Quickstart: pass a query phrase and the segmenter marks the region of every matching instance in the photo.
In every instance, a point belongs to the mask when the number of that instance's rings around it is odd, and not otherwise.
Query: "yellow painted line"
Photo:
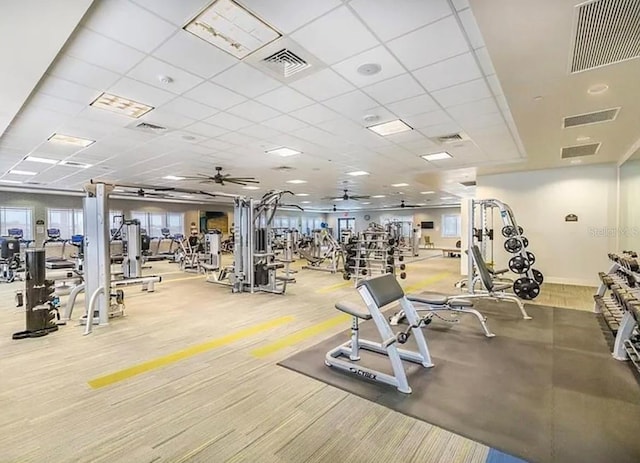
[[[353,286],[353,282],[348,281],[344,281],[344,282],[321,288],[315,291],[315,293],[322,294],[329,293],[345,287]]]
[[[285,316],[236,331],[230,334],[201,344],[195,345],[155,359],[135,365],[131,367],[90,380],[88,383],[91,388],[96,389],[108,386],[118,382],[126,380],[134,376],[154,370],[202,353],[217,348],[224,346],[259,333],[282,325],[293,321],[295,317],[289,316]]]
[[[442,280],[446,278],[452,274],[449,272],[443,272],[438,274],[437,274],[428,278],[417,282],[407,286],[403,288],[404,292],[407,294],[418,291],[428,289],[426,286]]]
[[[343,325],[347,327],[346,322],[351,321],[351,316],[345,314],[341,314],[325,321],[311,326],[281,338],[277,341],[252,350],[251,353],[254,357],[262,358],[272,354],[282,349],[293,345],[339,325]]]

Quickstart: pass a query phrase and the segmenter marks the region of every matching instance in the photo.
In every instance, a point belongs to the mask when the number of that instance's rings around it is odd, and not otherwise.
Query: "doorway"
[[[337,236],[339,241],[342,242],[343,238],[343,230],[349,230],[353,233],[355,233],[355,218],[338,218],[337,223]]]

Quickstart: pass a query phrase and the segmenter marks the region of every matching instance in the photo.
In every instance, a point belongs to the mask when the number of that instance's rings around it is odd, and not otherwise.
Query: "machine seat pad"
[[[338,302],[334,305],[336,309],[360,319],[367,320],[372,319],[371,315],[367,309],[357,304],[349,302]]]
[[[407,295],[407,299],[412,302],[430,305],[444,305],[448,302],[448,297],[444,295],[437,294],[431,293],[424,293],[419,295]]]
[[[499,284],[494,284],[494,285],[492,289],[494,291],[503,291],[512,287],[512,284],[506,283],[497,283]]]
[[[497,270],[490,270],[490,273],[494,275],[501,275],[505,273],[509,272],[509,269],[501,269]]]
[[[452,299],[448,301],[448,302],[450,306],[458,308],[467,307],[473,307],[473,304],[474,305],[472,301],[467,299]]]

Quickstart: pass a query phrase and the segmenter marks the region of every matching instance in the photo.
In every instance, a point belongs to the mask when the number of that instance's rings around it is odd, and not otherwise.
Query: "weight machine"
[[[409,257],[419,257],[419,239],[412,221],[391,220],[385,223],[385,229],[391,238],[394,238],[398,243],[397,247],[400,254]]]
[[[340,267],[340,262],[344,263],[344,259],[342,247],[338,241],[326,229],[312,230],[312,236],[307,249],[299,248],[298,252],[309,264],[302,267],[302,269],[324,271],[332,273],[337,273]]]

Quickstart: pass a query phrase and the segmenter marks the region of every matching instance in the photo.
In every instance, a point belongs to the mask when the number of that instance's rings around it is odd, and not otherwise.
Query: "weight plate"
[[[521,239],[523,244],[525,248],[527,248],[529,243],[528,239],[526,237],[522,236]]]
[[[543,273],[536,269],[532,269],[532,272],[534,280],[539,284],[542,284],[544,280]]]
[[[502,228],[501,232],[504,237],[507,238],[511,237],[514,231],[514,229],[512,226],[508,225],[507,225]]]
[[[531,300],[537,297],[540,291],[540,287],[538,283],[534,280],[526,277],[523,277],[516,280],[513,285],[513,290],[516,295],[520,298],[526,300]]]
[[[527,258],[527,259],[532,266],[534,264],[536,260],[535,256],[532,252],[528,251],[526,252]]]
[[[518,252],[522,249],[522,244],[520,240],[514,237],[511,237],[505,241],[504,246],[505,250],[510,253],[514,254]]]
[[[524,274],[529,270],[530,266],[529,261],[522,256],[518,255],[513,257],[509,260],[508,266],[511,271],[518,274]]]

